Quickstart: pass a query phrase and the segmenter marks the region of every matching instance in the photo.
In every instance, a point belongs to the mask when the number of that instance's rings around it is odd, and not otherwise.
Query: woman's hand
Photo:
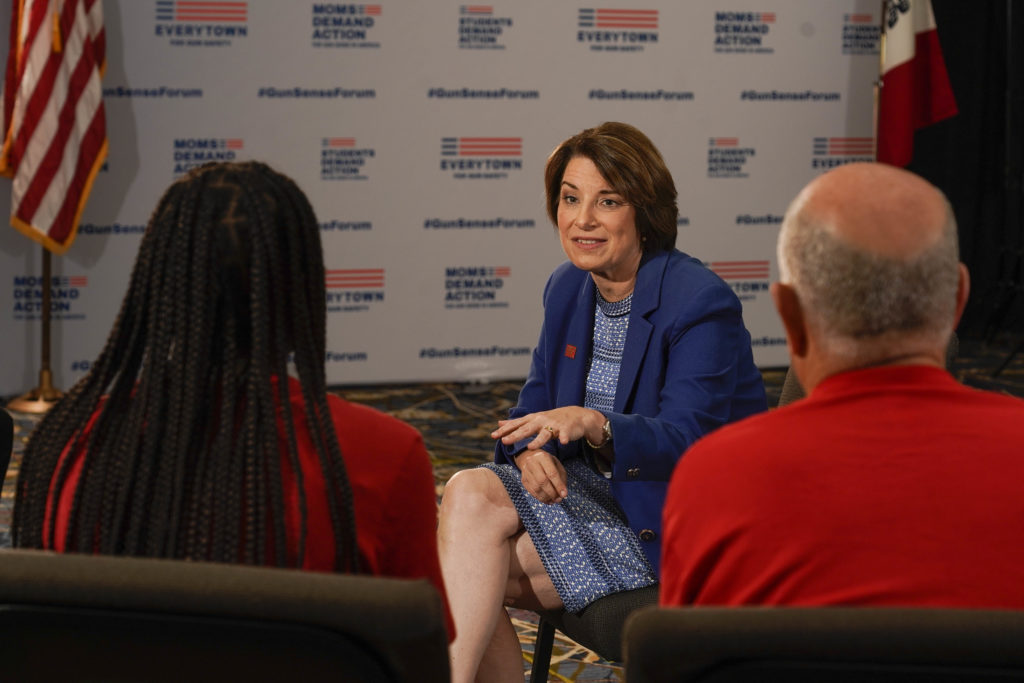
[[[602,413],[592,409],[576,406],[568,406],[546,411],[533,413],[514,419],[498,421],[498,429],[491,433],[492,438],[500,438],[503,444],[510,445],[531,436],[536,436],[527,446],[527,450],[537,450],[552,439],[556,439],[563,445],[575,440],[586,437],[596,444],[604,439],[602,428],[606,419]]]
[[[567,478],[565,470],[561,462],[556,457],[544,450],[527,450],[516,456],[515,461],[522,474],[522,483],[526,491],[543,503],[560,503],[567,495]]]

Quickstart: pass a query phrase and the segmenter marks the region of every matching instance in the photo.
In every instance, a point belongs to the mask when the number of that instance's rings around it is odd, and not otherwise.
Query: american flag
[[[105,160],[108,146],[100,81],[105,67],[105,39],[101,0],[23,0],[14,3],[4,93],[4,141],[0,159],[0,173],[12,177],[12,225],[54,253],[63,253],[71,244],[96,174]]]

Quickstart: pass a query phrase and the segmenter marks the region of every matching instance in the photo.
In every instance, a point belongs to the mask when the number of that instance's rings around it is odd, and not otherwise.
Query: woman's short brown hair
[[[584,157],[591,160],[611,187],[636,209],[636,225],[645,253],[674,249],[676,243],[678,212],[676,201],[677,194],[672,177],[660,153],[647,136],[634,126],[618,122],[606,122],[597,127],[586,129],[563,142],[550,154],[545,170],[546,201],[549,218],[557,227],[557,214],[564,171],[570,160],[576,157]]]

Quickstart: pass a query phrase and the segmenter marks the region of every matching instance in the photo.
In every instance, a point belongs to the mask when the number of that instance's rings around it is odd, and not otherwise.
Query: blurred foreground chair
[[[625,624],[625,683],[718,683],[804,681],[893,681],[940,683],[976,681],[1024,681],[1024,611],[878,607],[732,607],[695,607],[691,608],[651,608],[636,613]]]
[[[547,680],[556,629],[581,645],[593,651],[606,660],[620,663],[623,659],[622,648],[623,627],[628,616],[639,608],[657,605],[659,585],[611,594],[593,602],[577,614],[560,611],[540,611],[530,679],[531,683],[540,683]]]
[[[40,551],[0,550],[0,679],[16,681],[271,681],[448,682],[449,676],[446,633],[440,597],[428,582],[183,561],[56,554]]]

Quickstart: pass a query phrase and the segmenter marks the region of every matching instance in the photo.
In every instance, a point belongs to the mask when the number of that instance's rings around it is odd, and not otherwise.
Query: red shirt
[[[442,595],[450,640],[454,635],[454,625],[448,607],[436,546],[437,501],[432,466],[419,432],[410,425],[367,406],[350,403],[333,394],[327,394],[328,405],[345,462],[353,496],[361,570],[368,574],[400,578],[425,578],[431,581]],[[299,382],[289,377],[289,392],[307,504],[307,537],[302,569],[335,571],[335,546],[327,502],[325,482],[307,426]],[[278,426],[285,497],[285,522],[289,540],[288,559],[295,560],[300,519],[298,491],[294,473],[288,460],[283,425]],[[44,536],[44,545],[62,552],[73,496],[85,460],[83,448],[70,455],[67,449],[60,459],[76,458],[56,508],[56,542]],[[47,519],[53,512],[53,499],[48,502]],[[99,411],[85,428],[88,434]]]
[[[684,455],[671,481],[664,517],[661,605],[902,605],[1024,608],[1024,400],[966,388],[944,371],[922,365],[855,370],[828,378],[805,400],[722,428],[701,440]]]

